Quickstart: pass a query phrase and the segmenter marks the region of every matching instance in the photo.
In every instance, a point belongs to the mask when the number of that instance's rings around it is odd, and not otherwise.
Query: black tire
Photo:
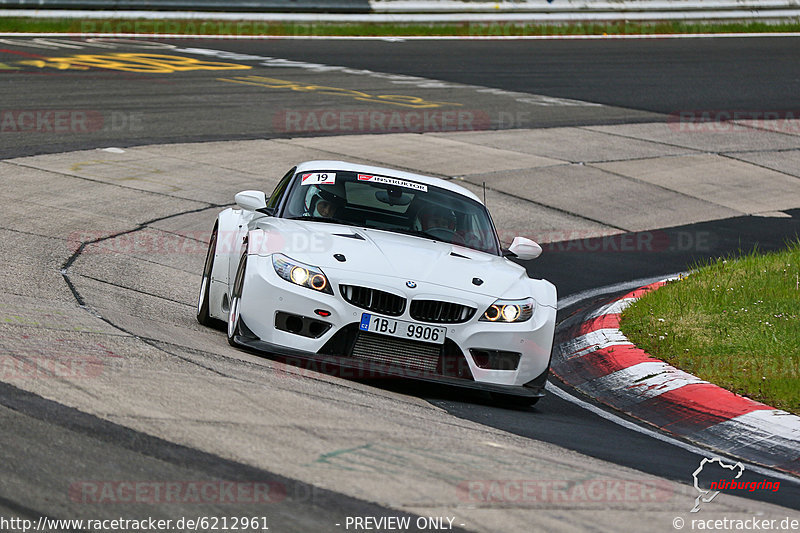
[[[227,328],[227,333],[228,341],[231,346],[237,346],[235,340],[235,336],[239,334],[240,330],[240,306],[246,269],[247,257],[247,244],[241,257],[235,278],[231,295],[230,307],[229,312]]]
[[[214,257],[216,249],[218,230],[216,223],[212,232],[205,261],[200,290],[198,298],[197,309],[197,319],[199,323],[205,326],[219,328],[223,322],[210,316],[209,312],[210,304],[210,289],[213,270]]]

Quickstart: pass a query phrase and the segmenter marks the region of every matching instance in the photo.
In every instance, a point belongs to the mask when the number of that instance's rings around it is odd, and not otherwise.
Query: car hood
[[[528,277],[524,268],[502,257],[443,242],[381,230],[344,225],[270,218],[258,222],[258,227],[264,231],[261,237],[251,234],[251,253],[266,254],[281,253],[294,259],[323,269],[327,274],[339,277],[361,273],[390,277],[429,286],[434,285],[495,298],[506,296],[513,285]]]

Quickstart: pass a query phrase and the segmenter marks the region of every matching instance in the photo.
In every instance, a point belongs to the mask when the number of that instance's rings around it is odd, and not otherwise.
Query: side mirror
[[[257,211],[266,208],[266,194],[262,191],[248,190],[240,192],[235,195],[235,203],[242,209],[248,211]]]
[[[521,260],[531,260],[540,256],[542,252],[541,246],[532,240],[522,237],[516,236],[507,250],[509,252]]]

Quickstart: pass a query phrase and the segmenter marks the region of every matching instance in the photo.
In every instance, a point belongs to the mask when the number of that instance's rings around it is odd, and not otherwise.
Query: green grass
[[[621,330],[631,341],[654,357],[727,389],[765,403],[800,415],[800,241],[795,241],[783,252],[763,254],[754,251],[738,259],[728,258],[696,265],[689,276],[648,294],[623,312]]]
[[[373,23],[276,23],[253,21],[222,21],[213,19],[213,14],[209,14],[209,20],[189,20],[29,18],[0,17],[0,32],[41,33],[51,32],[62,33],[104,33],[171,34],[185,35],[198,34],[299,36],[310,35],[349,36],[495,36],[560,35],[637,35],[642,34],[713,33],[800,32],[800,20],[777,23],[751,22],[706,23],[665,22],[643,23],[630,22],[550,24],[522,23],[433,23],[429,24]]]

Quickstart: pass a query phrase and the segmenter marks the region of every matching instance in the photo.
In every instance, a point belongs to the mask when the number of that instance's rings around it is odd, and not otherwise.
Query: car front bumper
[[[276,275],[269,256],[250,255],[241,304],[241,320],[246,326],[246,333],[234,339],[247,348],[295,359],[306,368],[335,366],[352,378],[381,376],[431,381],[521,396],[541,397],[549,368],[555,318],[555,291],[542,290],[542,294],[552,295],[553,302],[539,302],[532,318],[522,323],[505,324],[479,321],[481,314],[494,300],[470,294],[459,303],[477,308],[475,315],[464,323],[432,324],[413,320],[407,304],[403,315],[390,318],[447,328],[445,344],[437,345],[360,331],[358,327],[363,313],[377,314],[349,303],[339,294],[338,284],[355,284],[406,296],[408,303],[414,298],[437,296],[436,287],[419,286],[412,291],[404,287],[404,281],[383,276],[364,274],[355,279],[337,275],[332,280],[334,294],[330,295],[292,284]],[[487,368],[486,360],[499,352],[519,355],[517,364],[505,369]],[[302,327],[300,332],[287,331],[284,320],[287,314],[315,327]],[[452,301],[452,297],[440,295],[441,300]],[[549,282],[537,281],[550,287]]]

